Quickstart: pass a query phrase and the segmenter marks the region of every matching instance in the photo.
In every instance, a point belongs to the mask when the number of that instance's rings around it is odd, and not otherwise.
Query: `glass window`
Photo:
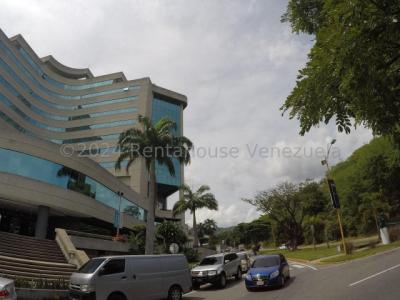
[[[255,258],[257,259],[253,262],[252,267],[255,268],[271,267],[280,265],[280,263],[279,256],[265,256],[267,257],[263,257]]]
[[[32,91],[30,87],[14,72],[12,68],[5,63],[1,58],[0,60],[0,66],[7,71],[7,72],[17,84],[34,98],[38,101],[48,106],[53,107],[58,109],[69,110],[73,110],[85,108],[95,107],[107,104],[123,103],[126,102],[138,100],[138,96],[120,97],[122,98],[111,99],[93,102],[93,103],[77,105],[62,105],[50,102],[46,100],[39,95]],[[2,77],[3,81],[7,83],[6,86],[14,95],[18,96],[18,92],[12,85],[8,84],[6,80]]]
[[[49,90],[40,83],[31,73],[19,60],[8,48],[4,43],[0,41],[0,47],[19,69],[23,73],[37,86],[48,94],[52,96],[58,97],[62,99],[69,99],[76,100],[89,98],[104,95],[115,93],[123,92],[129,90],[136,90],[141,88],[136,85],[132,85],[125,87],[88,94],[75,96],[59,94]],[[48,75],[44,76],[45,78],[42,77],[43,73],[37,65],[30,58],[28,54],[21,48],[19,48],[20,52],[26,60],[28,56],[29,58],[27,61],[33,68],[44,80],[48,79]]]
[[[122,273],[125,271],[125,259],[114,259],[107,262],[103,268],[102,275],[109,275],[113,274]]]
[[[100,258],[101,259],[92,259],[85,263],[77,272],[78,273],[90,274],[94,273],[97,269],[105,260]]]
[[[199,265],[202,266],[209,265],[213,265],[222,264],[222,256],[217,256],[219,257],[207,257],[202,260]]]
[[[172,120],[177,124],[177,129],[176,134],[180,134],[181,130],[181,113],[182,107],[179,105],[155,98],[154,97],[152,107],[152,122],[155,123],[164,117],[167,117]],[[179,161],[175,158],[171,158],[175,169],[175,176],[171,176],[168,169],[166,165],[156,164],[156,179],[158,183],[176,186],[181,186],[181,175],[180,171],[181,165]]]
[[[19,152],[2,148],[0,148],[0,172],[10,173],[51,184],[80,193],[92,198],[114,209],[118,209],[119,205],[120,199],[116,192],[112,191],[104,185],[88,176],[82,173],[62,165],[40,158]],[[138,219],[144,221],[147,216],[147,212],[139,206],[123,197],[121,197],[121,211]]]
[[[27,115],[17,107],[7,98],[2,94],[0,92],[0,101],[9,107],[17,113],[17,114],[28,122],[40,128],[56,132],[68,132],[84,130],[88,130],[96,128],[106,128],[118,126],[132,125],[137,122],[134,120],[124,120],[114,121],[103,123],[91,125],[86,125],[77,127],[73,127],[67,128],[50,126],[38,121]],[[73,117],[76,118],[78,117]],[[89,116],[90,119],[90,115]]]

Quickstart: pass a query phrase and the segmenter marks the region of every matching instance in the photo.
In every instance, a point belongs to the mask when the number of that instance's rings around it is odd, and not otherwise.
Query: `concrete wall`
[[[115,241],[105,240],[93,238],[77,236],[70,235],[70,238],[75,247],[79,249],[101,250],[106,251],[126,253],[129,252],[130,248],[129,243],[117,242]]]

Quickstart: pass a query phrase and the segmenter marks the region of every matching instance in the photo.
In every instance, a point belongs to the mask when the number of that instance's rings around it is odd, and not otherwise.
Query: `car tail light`
[[[11,294],[6,290],[0,290],[0,299],[4,298],[9,296]]]

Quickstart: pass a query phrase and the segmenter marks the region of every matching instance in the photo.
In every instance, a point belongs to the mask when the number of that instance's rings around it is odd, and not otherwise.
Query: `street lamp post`
[[[345,254],[347,254],[346,244],[345,241],[344,232],[342,224],[342,220],[341,215],[338,199],[334,199],[334,196],[331,189],[331,182],[333,182],[331,176],[329,164],[328,160],[329,158],[330,151],[332,146],[336,141],[336,139],[333,139],[329,145],[328,149],[327,154],[324,160],[321,161],[321,164],[326,166],[327,170],[326,177],[326,181],[331,194],[333,204],[336,200],[337,202],[336,208],[334,204],[334,208],[336,209],[338,221],[339,226],[342,240],[342,244],[343,248]]]

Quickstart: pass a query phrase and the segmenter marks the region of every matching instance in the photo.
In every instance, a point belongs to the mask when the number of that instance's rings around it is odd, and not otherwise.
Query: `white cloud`
[[[330,138],[339,138],[336,146],[340,149],[341,159],[345,159],[355,149],[371,139],[369,130],[361,129],[349,135],[337,134],[333,125],[318,127],[303,137],[298,135],[299,127],[297,121],[282,117],[279,108],[295,84],[297,70],[305,64],[311,43],[311,37],[292,34],[288,25],[280,23],[280,17],[286,6],[285,1],[198,1],[194,0],[166,1],[50,1],[19,1],[7,0],[2,2],[0,17],[2,29],[10,36],[21,33],[40,56],[51,54],[63,64],[74,67],[90,67],[95,75],[123,71],[131,79],[149,76],[154,83],[187,95],[190,103],[185,111],[185,134],[192,139],[197,147],[239,147],[241,158],[195,158],[185,172],[188,182],[196,187],[201,184],[209,184],[220,203],[220,210],[216,212],[200,211],[198,220],[214,217],[220,226],[228,226],[256,218],[259,213],[239,199],[253,196],[258,190],[267,189],[284,180],[296,181],[323,176],[324,172],[319,157],[288,158],[284,157],[263,158],[259,156],[250,157],[246,151],[246,144],[269,148],[279,146],[309,150],[325,146]]]

